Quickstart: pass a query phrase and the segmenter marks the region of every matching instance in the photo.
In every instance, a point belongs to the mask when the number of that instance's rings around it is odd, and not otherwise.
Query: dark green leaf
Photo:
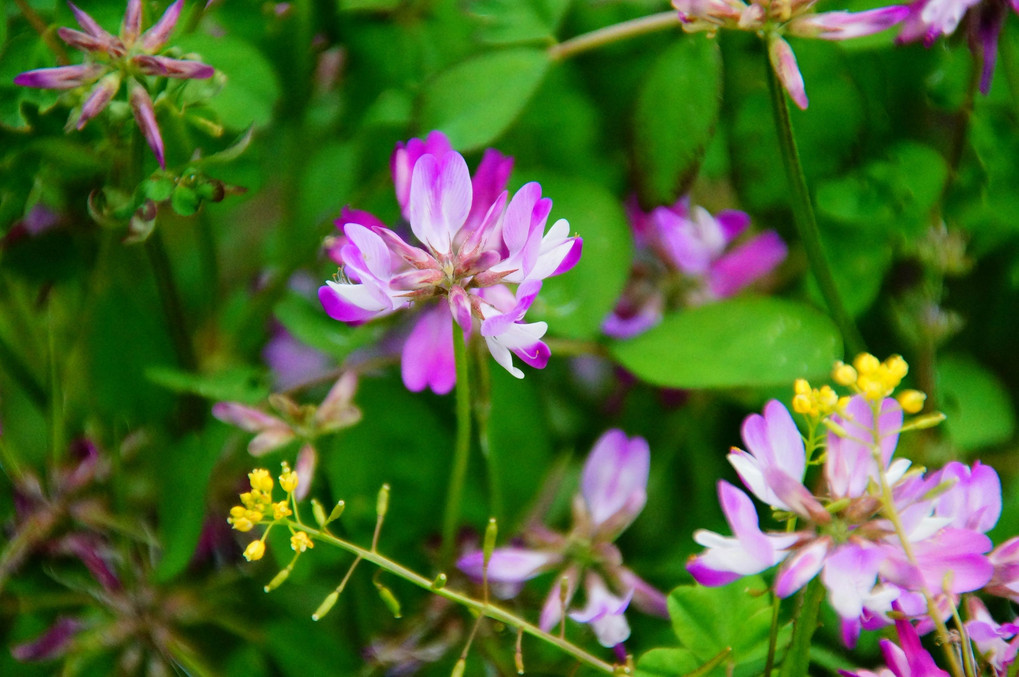
[[[947,354],[940,358],[937,364],[940,398],[938,404],[947,416],[944,424],[953,442],[963,451],[970,452],[986,446],[1003,443],[1011,439],[1015,428],[1015,413],[1007,390],[997,377],[972,358],[964,355]]]
[[[616,342],[611,346],[611,353],[622,365],[641,378],[655,385],[679,388],[695,388],[761,386],[791,384],[797,377],[808,377],[826,374],[834,361],[842,356],[842,344],[837,328],[826,316],[804,304],[770,298],[740,298],[675,313],[666,317],[660,325],[628,341]]]
[[[561,218],[568,219],[572,231],[584,238],[583,252],[579,262],[572,270],[546,281],[536,303],[534,315],[549,321],[549,334],[579,338],[593,338],[599,334],[602,322],[614,306],[626,283],[632,259],[632,240],[624,212],[617,198],[599,185],[584,181],[554,177],[541,177],[543,195],[551,198],[554,204],[549,223]]]
[[[638,182],[638,193],[645,206],[669,205],[688,189],[696,174],[712,136],[718,117],[721,98],[722,64],[717,42],[702,35],[691,35],[678,40],[659,56],[640,89],[633,119],[634,161]]]
[[[447,134],[454,146],[463,151],[476,149],[492,142],[508,128],[524,108],[544,77],[549,65],[546,53],[541,49],[515,48],[486,53],[458,64],[438,74],[424,89],[419,104],[420,117],[423,129],[440,129]]]

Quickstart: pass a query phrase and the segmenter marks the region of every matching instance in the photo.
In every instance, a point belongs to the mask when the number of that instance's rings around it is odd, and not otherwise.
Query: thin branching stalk
[[[584,664],[605,674],[627,674],[609,663],[589,653],[572,643],[557,636],[550,634],[502,607],[444,588],[433,585],[433,581],[413,571],[375,551],[363,548],[326,532],[298,522],[294,521],[288,524],[293,529],[304,531],[313,539],[342,549],[355,555],[360,560],[368,561],[381,569],[417,586],[506,625],[524,632],[554,646]]]
[[[766,60],[766,64],[773,111],[783,161],[789,185],[795,226],[807,256],[811,271],[824,299],[830,315],[842,334],[849,355],[866,352],[866,346],[842,300],[821,243],[819,230],[799,156],[790,118],[788,103],[784,89],[777,79],[770,62]]]
[[[549,47],[547,52],[550,59],[554,61],[564,60],[581,53],[593,50],[612,43],[646,34],[680,26],[678,12],[673,10],[659,13],[623,22],[589,32]]]

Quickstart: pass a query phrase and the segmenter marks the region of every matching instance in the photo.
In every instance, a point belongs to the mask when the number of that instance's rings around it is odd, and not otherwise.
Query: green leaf
[[[661,54],[647,75],[638,93],[633,120],[633,150],[638,182],[638,195],[646,206],[670,204],[687,191],[695,176],[711,139],[718,119],[721,99],[722,64],[717,42],[697,34],[680,39]]]
[[[341,361],[353,350],[378,340],[387,327],[386,323],[370,323],[357,327],[352,327],[332,319],[322,309],[320,304],[295,293],[289,293],[274,308],[274,314],[284,327],[300,341]]]
[[[185,102],[204,103],[218,115],[220,121],[228,130],[241,131],[253,126],[265,126],[271,119],[274,106],[280,95],[280,87],[274,70],[259,50],[246,41],[230,36],[215,37],[196,33],[180,37],[176,42],[186,52],[193,52],[200,56],[201,60],[217,69],[217,73],[209,80],[189,80],[185,86]]]
[[[640,657],[637,663],[637,677],[676,677],[693,671],[699,668],[701,663],[690,650],[681,648],[657,648],[649,651]]]
[[[481,25],[478,34],[482,41],[491,44],[509,44],[552,39],[557,28],[565,12],[569,6],[571,0],[474,0],[470,5],[469,11]]]
[[[486,53],[458,64],[440,73],[424,88],[419,104],[420,119],[424,129],[440,129],[447,134],[454,146],[465,152],[479,148],[494,141],[511,125],[527,104],[544,77],[550,63],[543,49],[515,48]]]
[[[145,377],[154,383],[177,393],[191,393],[209,400],[221,401],[225,400],[246,403],[255,403],[268,397],[269,389],[263,382],[260,370],[249,367],[237,367],[210,374],[198,374],[164,366],[152,366],[145,370]]]
[[[946,354],[939,359],[937,366],[940,395],[938,404],[947,416],[944,424],[954,444],[964,451],[969,452],[988,446],[1003,443],[1011,439],[1015,428],[1015,412],[1007,390],[997,377],[969,356]]]
[[[647,382],[660,386],[680,388],[756,387],[790,384],[797,378],[825,375],[834,361],[842,356],[842,343],[836,327],[826,316],[804,304],[771,298],[739,298],[672,314],[656,327],[630,340],[611,344],[611,353],[623,366]]]
[[[356,186],[357,174],[357,155],[355,145],[349,142],[332,142],[322,146],[310,157],[304,166],[303,179],[300,184],[301,198],[298,204],[298,218],[301,225],[316,226],[326,219],[338,217],[342,207],[350,201],[350,196]]]
[[[741,677],[761,674],[767,655],[772,616],[771,596],[766,594],[767,586],[759,576],[742,578],[726,586],[712,588],[693,585],[677,587],[668,597],[668,607],[674,630],[682,645],[688,649],[697,662],[695,668],[710,661],[727,649],[732,650],[727,659],[709,674],[729,674]],[[778,640],[779,653],[789,639],[789,626],[780,629]]]
[[[549,334],[581,339],[593,338],[599,334],[602,322],[613,308],[627,281],[632,258],[632,239],[624,212],[616,196],[597,184],[574,179],[547,176],[541,178],[543,194],[554,201],[549,224],[563,217],[568,220],[572,231],[584,238],[582,255],[576,266],[567,272],[547,280],[535,303],[534,315],[549,321]]]
[[[184,439],[166,453],[158,455],[157,463],[160,480],[166,490],[158,491],[159,542],[163,544],[163,555],[154,572],[158,581],[168,581],[182,571],[191,559],[200,535],[205,515],[205,493],[212,470],[219,456],[229,430],[223,425],[201,435],[195,434]]]

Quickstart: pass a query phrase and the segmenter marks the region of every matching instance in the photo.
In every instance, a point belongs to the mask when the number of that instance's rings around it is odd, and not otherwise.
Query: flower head
[[[689,197],[684,197],[671,206],[657,208],[646,214],[634,203],[627,204],[631,227],[639,252],[628,286],[613,312],[603,323],[603,330],[612,337],[626,338],[642,332],[659,322],[667,308],[677,300],[687,305],[697,305],[733,296],[769,273],[786,258],[787,248],[775,231],[767,231],[736,244],[737,240],[749,226],[749,217],[742,211],[726,210],[713,216],[703,207],[690,205]]]
[[[569,236],[569,224],[560,218],[546,233],[545,228],[552,204],[537,183],[527,183],[510,199],[505,187],[512,161],[494,151],[487,152],[473,178],[462,155],[451,150],[447,138],[435,131],[424,141],[416,139],[397,146],[391,164],[398,201],[418,244],[412,244],[370,214],[346,209],[337,224],[343,230],[343,244],[332,248],[341,266],[340,275],[318,290],[325,311],[335,319],[355,325],[435,300],[439,301],[421,313],[402,351],[403,382],[413,391],[429,388],[439,393],[449,392],[455,382],[452,323],[457,324],[467,337],[479,331],[497,362],[520,379],[524,373],[513,365],[513,354],[534,368],[543,368],[550,352],[541,340],[548,325],[523,321],[545,278],[570,270],[581,256],[581,238]]]
[[[672,5],[678,12],[685,31],[707,31],[712,34],[720,28],[748,31],[760,34],[767,42],[770,60],[776,76],[798,107],[806,110],[808,103],[803,81],[793,52],[783,35],[830,40],[842,40],[865,36],[882,31],[902,21],[911,12],[909,7],[897,5],[858,12],[835,11],[816,13],[814,0],[786,0],[781,2],[768,0],[673,0]]]
[[[546,599],[539,620],[540,628],[549,630],[562,621],[565,614],[575,621],[590,624],[601,644],[607,647],[617,646],[630,635],[624,613],[632,600],[643,612],[667,616],[664,596],[622,564],[622,556],[612,542],[637,516],[645,504],[650,455],[646,441],[641,437],[628,438],[621,430],[608,430],[597,440],[585,463],[581,477],[581,492],[574,497],[574,526],[568,534],[560,534],[539,526],[532,527],[523,536],[527,547],[503,547],[494,549],[488,562],[487,579],[514,594],[522,583],[546,571],[557,570],[556,580]],[[481,581],[484,568],[484,554],[478,551],[463,556],[457,563],[459,569]],[[585,592],[585,607],[567,612],[575,593],[582,588]]]
[[[47,89],[69,90],[87,85],[91,87],[74,120],[74,112],[70,124],[80,131],[89,120],[104,110],[120,89],[123,82],[127,81],[128,99],[136,121],[160,165],[165,169],[164,145],[155,117],[154,106],[146,81],[147,76],[181,79],[205,79],[215,74],[212,67],[197,61],[173,58],[160,54],[180,15],[184,0],[177,0],[170,5],[158,21],[145,31],[141,31],[142,0],[129,0],[119,35],[115,36],[105,30],[88,14],[68,1],[81,30],[61,27],[57,34],[69,45],[86,53],[86,60],[83,64],[27,71],[15,77],[14,83],[22,86]]]

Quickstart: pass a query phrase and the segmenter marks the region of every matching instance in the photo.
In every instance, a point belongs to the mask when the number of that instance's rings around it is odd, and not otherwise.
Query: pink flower
[[[767,43],[770,61],[778,79],[799,108],[806,109],[808,104],[803,82],[794,54],[783,35],[830,40],[843,40],[870,35],[886,29],[902,21],[910,12],[909,7],[897,5],[858,12],[837,11],[818,13],[814,11],[815,0],[796,0],[780,3],[761,0],[697,0],[673,0],[672,5],[678,11],[684,30],[713,32],[720,28],[750,31],[762,35]]]
[[[137,123],[161,167],[165,169],[164,145],[156,122],[153,102],[143,76],[157,76],[181,79],[205,79],[215,74],[212,67],[200,62],[170,58],[159,54],[176,25],[183,5],[183,0],[177,0],[170,5],[158,21],[142,34],[141,29],[141,0],[129,0],[119,36],[110,34],[85,12],[72,3],[68,2],[82,31],[64,27],[58,30],[58,35],[69,45],[86,53],[86,63],[77,65],[38,69],[22,73],[15,77],[14,83],[26,87],[63,90],[92,85],[73,126],[80,131],[90,119],[103,111],[118,92],[125,75],[128,81],[129,101]]]
[[[550,354],[542,339],[548,327],[544,322],[526,323],[523,318],[539,291],[543,279],[569,271],[581,256],[581,238],[569,236],[569,223],[560,219],[546,233],[545,225],[552,206],[537,183],[527,183],[510,199],[504,187],[512,162],[494,151],[487,152],[472,180],[463,156],[451,150],[445,136],[435,131],[424,141],[416,139],[397,147],[391,163],[398,202],[419,245],[413,245],[369,214],[345,209],[341,225],[345,238],[342,245],[329,247],[341,265],[341,276],[320,288],[319,297],[327,313],[336,320],[356,324],[379,318],[437,298],[440,304],[422,313],[402,351],[402,370],[405,386],[414,391],[430,388],[439,394],[450,391],[455,382],[452,321],[470,338],[477,330],[484,338],[493,358],[513,375],[522,379],[524,373],[512,364],[514,355],[532,367],[543,368]]]
[[[670,206],[656,208],[649,213],[642,212],[633,200],[627,205],[631,226],[638,249],[638,256],[627,287],[613,312],[603,323],[603,332],[616,338],[626,338],[641,333],[659,322],[667,308],[666,297],[670,289],[686,288],[682,301],[687,305],[698,305],[733,296],[769,273],[786,258],[787,248],[776,233],[768,231],[736,244],[736,240],[746,231],[750,221],[745,212],[726,210],[713,216],[702,207],[691,207],[687,196]]]
[[[497,547],[491,554],[487,571],[488,581],[506,586],[501,589],[514,595],[523,582],[552,569],[559,572],[540,613],[539,626],[546,631],[560,623],[578,588],[583,587],[586,599],[584,608],[567,613],[573,620],[590,624],[601,644],[607,647],[617,646],[629,636],[629,627],[623,614],[631,601],[643,611],[665,617],[667,613],[664,595],[622,565],[622,556],[612,542],[637,516],[645,505],[650,456],[646,441],[641,437],[628,438],[620,429],[608,430],[597,440],[585,463],[581,478],[581,492],[574,497],[574,524],[570,534],[563,535],[535,525],[522,536],[528,547]],[[457,567],[476,580],[482,580],[484,553],[477,551],[464,556],[457,563]]]

